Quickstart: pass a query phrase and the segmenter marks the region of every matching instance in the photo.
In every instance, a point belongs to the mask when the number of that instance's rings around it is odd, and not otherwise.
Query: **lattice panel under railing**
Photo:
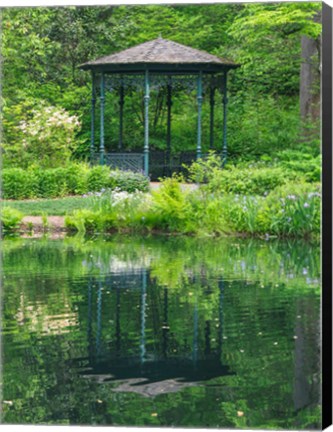
[[[184,165],[189,165],[196,160],[196,152],[187,152],[171,153],[170,155],[165,151],[150,151],[149,156],[149,176],[152,181],[156,181],[162,177],[168,177],[175,173],[182,173],[186,175],[187,171]],[[128,170],[136,172],[143,172],[143,153],[104,153],[104,164],[109,166],[113,169]],[[97,165],[100,161],[100,154],[96,151],[92,157],[92,163]],[[208,156],[203,153],[202,158],[204,159]]]

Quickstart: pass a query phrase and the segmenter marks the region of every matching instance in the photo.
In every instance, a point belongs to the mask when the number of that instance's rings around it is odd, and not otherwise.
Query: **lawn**
[[[38,216],[43,214],[47,215],[60,216],[67,215],[65,214],[71,212],[74,210],[79,209],[88,208],[91,202],[89,199],[81,196],[70,196],[61,198],[53,199],[20,200],[2,200],[3,207],[10,207],[20,211],[25,215]]]

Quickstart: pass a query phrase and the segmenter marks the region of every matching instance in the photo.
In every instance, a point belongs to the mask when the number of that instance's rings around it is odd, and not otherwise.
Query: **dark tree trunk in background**
[[[321,59],[320,55],[321,51],[321,37],[314,39],[302,35],[301,44],[301,52],[302,60],[300,74],[300,112],[302,120],[315,120],[320,118],[320,88],[321,66]],[[314,19],[315,22],[321,22],[321,12],[316,15]]]

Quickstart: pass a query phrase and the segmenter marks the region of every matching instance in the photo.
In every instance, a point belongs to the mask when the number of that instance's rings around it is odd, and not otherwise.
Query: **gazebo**
[[[215,93],[217,89],[222,93],[223,125],[223,139],[220,147],[223,163],[227,160],[227,74],[229,70],[234,69],[240,66],[228,60],[220,58],[203,51],[199,50],[160,37],[154,40],[149,41],[117,53],[102,57],[83,64],[79,67],[84,70],[90,70],[92,75],[91,124],[91,143],[90,148],[91,162],[99,161],[100,164],[105,164],[122,169],[143,170],[145,175],[149,176],[149,103],[151,90],[158,88],[165,88],[167,109],[166,154],[166,163],[170,164],[171,142],[171,111],[173,90],[185,90],[196,91],[197,99],[197,134],[196,159],[202,158],[202,107],[204,95],[209,95],[210,107],[210,148],[214,146],[214,117]],[[124,153],[123,148],[123,119],[125,95],[126,89],[144,89],[144,144],[142,153]],[[106,90],[112,91],[119,99],[119,133],[118,148],[116,152],[106,153],[105,148],[104,118],[105,114],[105,98]],[[98,153],[95,147],[95,123],[96,97],[99,93],[100,102],[100,140]]]

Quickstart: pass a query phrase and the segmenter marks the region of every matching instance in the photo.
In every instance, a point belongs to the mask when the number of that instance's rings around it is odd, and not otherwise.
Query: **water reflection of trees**
[[[226,427],[245,427],[302,428],[319,427],[319,371],[318,361],[319,321],[319,251],[316,246],[275,242],[248,242],[240,239],[198,242],[194,239],[137,239],[132,241],[118,238],[107,242],[84,242],[71,239],[66,242],[28,242],[4,245],[4,268],[6,275],[4,290],[4,332],[8,345],[4,344],[5,370],[5,399],[17,401],[15,411],[8,407],[7,421],[52,422],[60,418],[73,423],[88,422],[92,419],[99,424],[151,424],[151,404],[141,395],[154,396],[154,408],[160,415],[155,424],[168,424],[168,418],[179,418],[179,425],[220,425]],[[131,378],[113,374],[109,364],[132,367]],[[47,334],[45,328],[49,316],[60,330]],[[126,416],[120,409],[125,400],[127,405]],[[218,368],[227,365],[230,369],[221,372]],[[159,373],[165,367],[165,380]],[[209,361],[218,365],[215,372]],[[238,418],[237,411],[244,412],[244,416]],[[67,322],[68,316],[73,316],[73,322]],[[191,406],[186,405],[186,399],[191,399]]]

